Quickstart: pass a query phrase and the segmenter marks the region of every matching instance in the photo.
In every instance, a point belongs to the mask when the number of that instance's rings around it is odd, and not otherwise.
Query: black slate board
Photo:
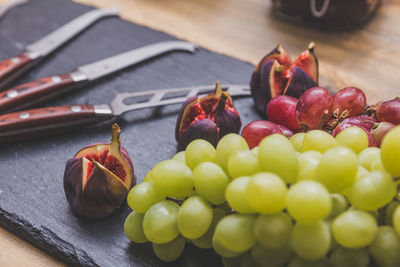
[[[153,253],[150,245],[134,245],[123,235],[123,223],[130,210],[126,204],[116,213],[107,219],[93,223],[82,220],[73,215],[65,198],[62,183],[65,162],[81,148],[93,142],[109,142],[111,126],[108,124],[82,129],[76,132],[38,140],[6,144],[0,146],[0,224],[49,253],[72,265],[99,266],[221,266],[220,258],[210,250],[201,250],[188,244],[183,255],[176,263],[166,264],[158,260]],[[215,83],[218,78],[223,83],[248,83],[254,66],[201,48],[193,55],[181,52],[166,55],[118,73],[51,103],[47,106],[70,104],[97,104],[106,103],[118,92],[129,92],[162,88],[198,85]],[[165,34],[112,17],[101,20],[55,52],[19,81],[24,82],[41,77],[68,72],[81,65],[144,45],[175,38]],[[169,158],[175,153],[174,126],[179,105],[132,112],[117,120],[123,131],[122,142],[131,155],[139,181],[158,162]],[[29,4],[16,8],[0,20],[0,60],[19,54],[24,47],[77,16],[93,8],[63,0],[32,0]],[[259,117],[254,110],[250,98],[241,98],[235,102],[242,116],[243,125]]]

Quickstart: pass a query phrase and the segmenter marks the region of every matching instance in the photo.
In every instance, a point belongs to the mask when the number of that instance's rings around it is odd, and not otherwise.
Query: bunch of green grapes
[[[373,265],[385,267],[400,266],[400,206],[398,189],[400,173],[400,125],[386,135],[380,148],[368,147],[365,131],[344,130],[335,138],[318,130],[297,134],[290,139],[282,135],[274,134],[263,139],[259,146],[250,150],[246,142],[239,134],[229,134],[223,137],[215,148],[205,140],[198,139],[189,144],[186,150],[178,153],[171,159],[159,163],[147,174],[142,183],[136,185],[128,194],[127,203],[134,211],[126,218],[124,229],[127,237],[135,243],[152,242],[155,254],[162,260],[170,262],[178,259],[188,241],[201,248],[212,248],[221,256],[224,266],[299,267],[325,266],[338,267],[365,267]]]

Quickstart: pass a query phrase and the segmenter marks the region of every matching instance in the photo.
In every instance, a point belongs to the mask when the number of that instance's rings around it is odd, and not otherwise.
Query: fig
[[[112,138],[110,144],[93,144],[86,147],[77,152],[75,156],[67,161],[64,176],[64,190],[68,201],[74,213],[89,220],[96,220],[104,218],[110,215],[118,209],[123,202],[129,190],[136,182],[136,178],[131,160],[127,151],[121,146],[120,135],[121,131],[118,125],[114,124],[112,127]]]
[[[300,19],[305,21],[314,23],[318,27],[322,26],[331,29],[352,29],[360,26],[367,22],[370,17],[374,14],[382,0],[337,0],[333,1],[325,0],[273,0],[273,4],[275,11],[286,19],[291,18],[292,20],[296,20]]]
[[[232,98],[230,97],[228,93],[223,91],[218,81],[217,83],[214,92],[207,95],[199,99],[199,97],[195,96],[189,98],[184,102],[178,115],[175,130],[175,137],[178,143],[177,150],[181,151],[185,150],[188,144],[195,139],[203,139],[208,141],[215,146],[222,137],[229,133],[239,133],[241,126],[241,121],[239,113],[234,107]]]
[[[293,63],[285,49],[280,45],[279,45],[262,59],[256,67],[252,75],[250,83],[251,93],[256,108],[260,113],[265,114],[268,102],[273,98],[279,95],[286,95],[298,98],[308,89],[318,85],[318,60],[314,52],[315,43],[311,42],[307,50],[301,53],[299,56]]]

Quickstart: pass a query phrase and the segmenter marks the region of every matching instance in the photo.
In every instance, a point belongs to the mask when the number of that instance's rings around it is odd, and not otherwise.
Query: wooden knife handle
[[[0,142],[11,141],[34,138],[55,133],[62,132],[78,128],[77,126],[83,126],[97,122],[97,117],[93,105],[68,105],[70,106],[65,106],[41,108],[22,111],[6,114],[0,116]]]
[[[72,88],[75,83],[69,74],[63,74],[50,77],[43,78],[27,83],[12,88],[0,93],[0,113],[15,111],[29,108],[39,104],[45,103],[47,101],[66,91],[68,89]]]
[[[30,57],[26,54],[22,54],[17,56],[4,60],[0,63],[0,90],[6,89],[5,88],[5,86],[11,82],[14,79],[21,74],[31,66],[33,62],[32,58]]]

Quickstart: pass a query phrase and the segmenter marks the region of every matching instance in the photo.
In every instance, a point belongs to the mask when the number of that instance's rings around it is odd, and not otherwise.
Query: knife
[[[9,84],[46,56],[58,48],[63,44],[92,24],[96,21],[104,17],[118,15],[118,11],[115,9],[97,9],[86,13],[78,17],[66,24],[39,40],[27,46],[22,54],[13,57],[0,62],[0,90],[4,89]]]
[[[30,0],[11,0],[9,1],[8,1],[4,4],[0,6],[0,17],[1,17],[7,13],[8,11],[17,6],[27,3]]]
[[[205,85],[207,86],[188,87],[128,93],[118,93],[113,100],[109,104],[89,105],[74,105],[40,108],[10,113],[0,116],[0,142],[4,142],[29,139],[41,136],[50,135],[54,133],[65,132],[79,127],[76,126],[84,126],[110,120],[123,114],[130,111],[160,106],[182,103],[189,97],[198,95],[202,96],[213,91],[215,86],[213,85]],[[232,96],[247,96],[251,94],[248,85],[239,85],[229,84],[221,86],[223,90],[227,92]],[[129,100],[129,104],[124,103]]]
[[[114,56],[89,64],[80,67],[70,73],[41,78],[12,88],[0,93],[0,113],[15,111],[25,109],[45,102],[67,91],[77,87],[81,87],[87,83],[108,75],[124,68],[128,67],[161,54],[173,51],[182,51],[195,52],[195,46],[191,43],[180,41],[166,41],[145,46]]]

